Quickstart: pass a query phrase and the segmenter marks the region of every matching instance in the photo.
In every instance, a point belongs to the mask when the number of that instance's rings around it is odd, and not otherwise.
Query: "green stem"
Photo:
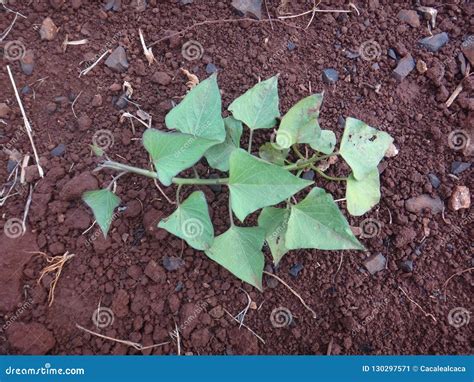
[[[174,184],[181,185],[224,185],[228,184],[229,180],[229,178],[207,179],[185,178],[173,178],[172,181]]]
[[[251,153],[252,144],[253,136],[253,129],[250,129],[249,142],[248,149],[248,153]]]
[[[319,174],[319,175],[328,180],[335,181],[347,181],[347,178],[332,177],[326,174],[321,170],[313,165],[311,165],[311,168]]]
[[[233,213],[232,209],[231,198],[230,192],[229,194],[228,203],[229,214],[231,227],[235,226],[234,225]]]
[[[326,159],[330,157],[335,155],[339,155],[339,152],[334,152],[334,153],[317,157],[318,156],[313,156],[313,157],[306,160],[303,160],[298,163],[299,162],[289,165],[281,167],[283,168],[290,171],[304,169],[317,162],[321,160]]]

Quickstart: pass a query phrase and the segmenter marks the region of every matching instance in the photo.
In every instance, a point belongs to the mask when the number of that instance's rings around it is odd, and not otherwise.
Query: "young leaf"
[[[365,249],[353,234],[347,221],[338,208],[331,195],[327,193],[321,188],[314,187],[304,200],[297,204],[292,206],[286,236],[286,245],[288,249],[311,248],[326,250],[353,249]]]
[[[319,111],[323,98],[322,94],[314,94],[301,100],[292,107],[282,119],[277,134],[276,143],[283,148],[288,148],[297,143],[316,143],[321,134],[321,130],[318,121]]]
[[[276,164],[280,166],[284,165],[290,149],[279,149],[277,144],[273,143],[267,142],[259,148],[259,157],[268,162]]]
[[[229,108],[235,118],[243,122],[252,130],[268,128],[274,127],[280,114],[279,109],[278,86],[278,75],[257,84],[232,102]]]
[[[380,201],[381,194],[380,193],[380,182],[378,169],[376,168],[365,177],[364,179],[360,180],[355,179],[352,174],[348,177],[346,190],[347,208],[350,214],[354,216],[360,216],[368,211]]]
[[[328,155],[332,153],[334,150],[336,143],[336,137],[334,133],[330,130],[322,130],[321,133],[320,137],[313,143],[309,145],[315,150],[323,153]]]
[[[226,137],[224,142],[210,148],[205,154],[206,159],[211,167],[219,170],[225,172],[229,170],[229,159],[230,155],[235,149],[240,147],[240,141],[243,129],[241,121],[238,121],[232,117],[224,118],[226,133]]]
[[[143,142],[146,149],[151,156],[155,167],[158,173],[158,177],[161,183],[166,186],[170,185],[174,176],[198,162],[207,150],[218,142],[200,138],[186,134],[171,132],[164,132],[154,129],[147,129],[143,135]]]
[[[264,256],[261,250],[264,240],[264,230],[257,227],[245,227],[231,226],[231,228],[219,236],[216,237],[211,248],[205,252],[207,256],[224,267],[237,277],[262,291],[262,279],[264,263]]]
[[[225,138],[224,122],[221,116],[221,97],[217,82],[217,75],[213,74],[212,76],[202,82],[187,94],[180,104],[173,108],[167,115],[165,120],[166,126],[170,129],[174,129],[186,134],[201,138],[223,142]]]
[[[393,140],[390,135],[371,127],[359,120],[352,118],[347,118],[344,132],[340,146],[340,154],[350,166],[356,179],[360,180],[364,178],[372,171],[376,168]]]
[[[203,191],[195,191],[182,203],[178,207],[174,213],[165,219],[159,222],[158,227],[162,228],[186,241],[192,247],[198,250],[205,250],[210,248],[214,239],[214,231],[212,223],[209,216],[208,207]]]
[[[99,157],[103,156],[105,152],[104,151],[102,148],[94,144],[90,145],[90,146],[95,156]]]
[[[279,166],[271,164],[253,156],[241,149],[237,149],[231,154],[230,161],[229,181],[228,185],[230,190],[232,210],[241,221],[245,220],[246,216],[260,208],[274,205],[286,199],[314,182],[299,178]]]
[[[265,230],[265,239],[268,244],[271,251],[275,266],[276,266],[284,255],[289,251],[286,247],[285,243],[285,239],[287,228],[290,211],[287,209],[283,209],[271,207],[267,207],[262,210],[258,219],[258,226]]]
[[[119,206],[121,201],[119,197],[107,189],[102,190],[86,191],[82,196],[82,198],[87,205],[92,209],[94,216],[105,237],[106,237],[109,229],[112,222],[113,217],[115,208]]]

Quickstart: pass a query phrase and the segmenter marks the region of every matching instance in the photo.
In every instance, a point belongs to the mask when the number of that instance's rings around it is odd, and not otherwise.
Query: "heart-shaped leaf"
[[[297,204],[292,206],[286,234],[286,247],[289,249],[312,248],[326,250],[353,249],[365,249],[353,234],[347,221],[338,208],[331,195],[327,193],[321,188],[314,187],[304,200]]]
[[[377,167],[393,140],[390,135],[371,127],[359,120],[352,118],[347,118],[343,135],[340,146],[340,154],[350,166],[356,179],[360,180],[364,178]]]
[[[274,205],[284,200],[313,183],[295,176],[288,171],[279,166],[271,164],[261,159],[254,157],[242,149],[238,149],[231,154],[230,161],[229,181],[228,185],[230,190],[232,209],[237,217],[242,221],[251,213],[260,208]]]
[[[377,168],[371,172],[364,178],[360,180],[355,179],[352,174],[348,177],[346,190],[347,208],[350,214],[354,216],[360,216],[368,211],[380,201],[381,194],[380,191],[380,182],[378,169]]]
[[[172,178],[182,171],[192,166],[201,159],[205,152],[211,147],[219,143],[218,142],[196,137],[191,135],[173,132],[164,132],[154,129],[147,129],[143,135],[143,142],[146,149],[151,156],[155,167],[158,173],[158,177],[161,183],[168,187],[172,182]]]
[[[280,149],[277,144],[273,143],[267,142],[259,148],[259,157],[268,162],[276,164],[280,166],[284,165],[290,149]]]
[[[278,75],[257,84],[252,88],[232,102],[229,108],[235,118],[246,124],[251,130],[269,128],[274,127],[280,114],[279,109],[278,84]]]
[[[309,145],[315,150],[323,153],[328,155],[332,153],[333,152],[336,145],[336,137],[334,133],[330,130],[322,130],[321,133],[320,137],[313,143]]]
[[[216,237],[211,248],[205,252],[208,257],[224,267],[241,280],[250,284],[262,291],[262,279],[264,263],[264,256],[261,250],[264,240],[264,230],[257,227],[245,227],[231,226],[231,228],[219,236]]]
[[[174,213],[165,219],[159,222],[158,227],[162,228],[186,241],[192,247],[199,250],[206,250],[210,248],[214,239],[214,229],[209,215],[207,203],[203,192],[199,191],[195,191],[182,203],[178,207]]]
[[[288,148],[297,143],[316,143],[321,134],[321,130],[318,122],[319,112],[323,98],[323,94],[314,94],[301,100],[290,109],[282,119],[277,134],[276,143],[282,148]]]
[[[174,129],[189,135],[219,142],[223,142],[225,138],[224,122],[221,116],[221,97],[217,82],[217,75],[213,74],[212,76],[202,82],[189,92],[181,102],[168,113],[165,120],[166,126],[170,129]]]
[[[267,207],[262,210],[258,219],[258,226],[264,229],[265,233],[265,239],[269,246],[274,261],[275,267],[279,263],[283,256],[289,251],[285,244],[285,240],[290,212],[290,210],[271,207]]]
[[[243,129],[242,122],[237,120],[232,117],[224,118],[226,133],[225,141],[212,147],[206,152],[205,156],[208,162],[211,167],[225,172],[229,170],[229,159],[232,152],[236,149],[240,147],[240,141]]]
[[[102,190],[86,191],[82,196],[82,198],[87,205],[92,209],[94,216],[105,237],[107,237],[107,234],[113,219],[114,213],[115,208],[119,206],[121,201],[119,197],[107,189]]]

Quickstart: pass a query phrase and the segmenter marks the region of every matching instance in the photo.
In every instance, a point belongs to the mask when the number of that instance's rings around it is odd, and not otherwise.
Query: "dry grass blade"
[[[83,76],[90,72],[109,52],[110,54],[110,50],[108,50],[104,52],[92,65],[85,69],[80,72],[79,77]]]
[[[54,301],[54,295],[56,286],[66,262],[75,257],[75,254],[70,254],[67,251],[64,255],[60,256],[51,257],[46,254],[42,252],[32,252],[30,253],[38,254],[44,257],[49,265],[42,269],[38,282],[38,285],[46,274],[54,273],[54,277],[50,284],[50,288],[48,297],[49,305],[50,307]]]
[[[144,54],[149,64],[149,66],[153,64],[154,60],[155,62],[156,60],[153,53],[151,48],[147,48],[144,38],[144,37],[143,33],[141,29],[139,29],[139,35]]]
[[[86,39],[71,41],[68,40],[68,36],[67,33],[64,41],[62,44],[63,53],[65,53],[68,45],[75,45],[75,46],[79,45],[83,45],[88,43],[88,40]]]
[[[265,342],[262,337],[257,334],[251,329],[246,325],[242,323],[237,319],[229,312],[225,309],[224,310],[226,313],[228,315],[235,321],[248,330],[254,335],[256,336],[258,340],[260,340],[264,345],[265,343]]]

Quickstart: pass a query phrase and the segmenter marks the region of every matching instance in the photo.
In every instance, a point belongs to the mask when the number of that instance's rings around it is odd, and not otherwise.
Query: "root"
[[[429,317],[432,318],[437,324],[437,321],[433,314],[429,313],[426,312],[419,304],[409,297],[407,293],[399,286],[399,288],[407,298],[407,299],[420,309],[425,315],[425,317]]]
[[[443,287],[444,293],[446,298],[446,290],[447,286],[451,279],[455,277],[455,276],[459,276],[464,273],[466,272],[470,272],[470,271],[474,270],[474,267],[470,267],[470,268],[465,269],[456,273],[455,273],[448,278],[443,285]]]

